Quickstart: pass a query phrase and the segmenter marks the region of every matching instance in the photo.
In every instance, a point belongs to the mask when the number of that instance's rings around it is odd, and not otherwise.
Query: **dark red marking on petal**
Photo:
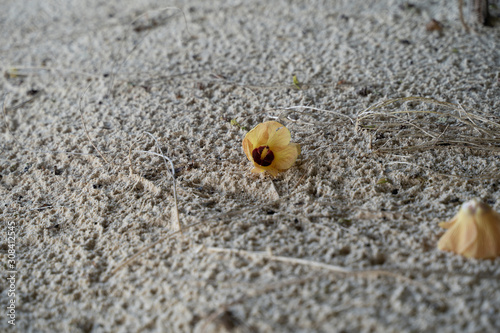
[[[252,157],[255,163],[256,163],[261,166],[267,166],[271,165],[271,164],[274,159],[274,155],[272,151],[271,150],[270,151],[268,146],[261,146],[257,148],[255,148],[252,152]],[[262,160],[261,155],[265,148],[269,149],[268,150],[267,155]]]

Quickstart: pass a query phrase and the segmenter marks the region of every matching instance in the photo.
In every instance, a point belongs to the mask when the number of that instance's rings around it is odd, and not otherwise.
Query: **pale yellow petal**
[[[247,133],[242,143],[243,149],[248,159],[254,163],[254,168],[251,172],[258,173],[266,171],[273,176],[277,175],[279,171],[288,169],[292,166],[300,152],[300,146],[294,143],[290,143],[291,136],[289,130],[281,124],[275,121],[269,121],[260,124]],[[264,148],[261,156],[257,163],[254,159],[254,153],[256,149],[263,146],[269,147],[269,153],[265,154],[268,150]]]
[[[301,153],[301,149],[300,144],[294,143],[290,143],[290,145],[295,145],[297,150],[298,155],[302,154]]]
[[[276,177],[279,171],[275,168],[271,166],[270,166],[266,168],[266,171],[272,175],[274,177]]]
[[[275,121],[268,121],[263,123],[261,123],[265,125],[268,131],[269,136],[271,136],[271,134],[280,128],[284,127],[283,125]]]
[[[288,169],[293,165],[297,158],[300,153],[300,145],[295,143],[291,143],[283,149],[278,149],[275,151],[273,151],[275,157],[273,163],[270,165],[273,167],[280,170],[284,170]]]
[[[494,258],[500,255],[500,215],[488,206],[484,207],[479,206],[475,213],[475,217],[478,228],[478,235],[475,247],[466,253],[464,253],[465,256],[477,258]]]
[[[285,127],[277,122],[273,122],[273,126],[269,126],[269,138],[267,144],[271,150],[278,148],[284,148],[290,143],[291,137],[290,131]]]
[[[267,170],[263,169],[265,168],[260,167],[256,167],[258,166],[254,167],[251,171],[253,173],[261,173]]]
[[[450,228],[455,224],[458,219],[458,215],[456,215],[452,220],[445,222],[441,222],[440,221],[439,226],[445,229],[449,229]]]
[[[271,166],[265,167],[260,166],[254,163],[254,167],[255,166],[251,171],[253,173],[258,173],[267,172],[271,174],[271,175],[275,177],[278,173],[279,171]]]
[[[260,124],[259,124],[246,134],[245,139],[249,140],[253,147],[254,148],[267,145],[267,144],[269,137],[268,125],[265,124],[267,123],[262,123]]]
[[[477,200],[473,200],[463,204],[458,214],[451,221],[439,224],[450,229],[442,236],[438,243],[439,250],[451,251],[469,258],[485,259],[500,256],[500,215],[492,209],[488,205]]]
[[[243,148],[244,151],[247,157],[250,161],[253,161],[252,153],[253,149],[254,149],[252,144],[250,140],[245,137],[242,144]]]
[[[465,219],[460,220],[449,229],[445,233],[440,239],[438,243],[438,247],[440,250],[449,251],[460,254],[462,254],[468,250],[473,245],[476,240],[478,234],[477,230],[477,226],[474,221],[472,216]]]

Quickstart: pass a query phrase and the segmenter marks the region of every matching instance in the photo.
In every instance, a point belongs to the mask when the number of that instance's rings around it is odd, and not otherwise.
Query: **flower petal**
[[[271,167],[281,170],[285,170],[290,168],[294,163],[300,153],[300,145],[296,143],[290,143],[284,148],[273,151],[275,157]]]
[[[445,222],[441,222],[440,221],[439,226],[445,229],[448,229],[452,227],[457,221],[458,220],[458,216],[455,216],[452,220]]]
[[[459,223],[455,223],[440,239],[438,243],[438,249],[446,251],[449,251],[465,255],[464,251],[465,253],[472,246],[473,246],[478,234],[477,226],[472,216],[471,216],[465,220],[459,221]]]
[[[269,146],[271,150],[278,148],[285,147],[290,143],[291,137],[290,131],[282,125],[276,122],[267,122],[270,123],[268,128],[269,138],[267,142],[267,146]]]
[[[300,145],[294,143],[290,143],[291,135],[289,130],[281,124],[275,121],[270,121],[259,124],[246,134],[242,144],[243,149],[248,159],[253,162],[254,166],[251,172],[258,173],[266,171],[273,176],[277,175],[279,171],[288,169],[292,166],[300,152]],[[259,157],[259,152],[262,152]]]
[[[263,167],[259,165],[254,162],[254,168],[250,171],[253,173],[259,173],[266,172],[270,173],[273,177],[277,176],[279,170],[271,166]]]
[[[500,256],[500,215],[486,204],[475,199],[463,204],[458,213],[451,221],[439,224],[445,228],[449,228],[439,241],[438,246],[439,250],[451,251],[469,258],[476,258],[480,259],[493,258]]]
[[[242,144],[243,148],[244,151],[247,157],[250,161],[253,161],[252,153],[253,149],[253,146],[250,140],[246,137],[245,137]]]
[[[479,258],[494,258],[500,256],[500,215],[490,207],[481,202],[476,210],[475,217],[478,228],[478,236],[476,242],[476,246],[471,253],[470,257]]]
[[[254,148],[261,147],[259,146],[267,145],[267,142],[269,138],[269,131],[267,122],[259,124],[246,134],[245,139],[248,139]]]
[[[285,126],[279,123],[280,122],[272,121],[268,121],[263,123],[267,128],[269,136],[278,129],[283,127]]]
[[[254,167],[251,171],[253,173],[261,173],[267,170],[263,169],[265,168],[257,167],[258,166]]]
[[[274,177],[276,177],[279,171],[279,170],[271,166],[270,166],[266,168],[266,171],[272,175]]]

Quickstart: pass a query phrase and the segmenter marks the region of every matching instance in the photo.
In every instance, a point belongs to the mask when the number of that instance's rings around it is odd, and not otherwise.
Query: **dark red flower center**
[[[269,150],[269,146],[261,146],[257,148],[256,148],[252,151],[252,155],[254,162],[261,166],[267,166],[271,165],[272,161],[274,160],[274,156],[273,151]]]

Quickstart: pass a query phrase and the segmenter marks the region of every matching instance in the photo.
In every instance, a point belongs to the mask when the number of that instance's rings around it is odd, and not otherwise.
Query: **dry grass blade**
[[[498,170],[492,170],[491,174],[483,176],[472,176],[461,174],[454,174],[439,172],[436,171],[431,168],[416,164],[402,161],[393,161],[385,164],[386,166],[391,165],[399,164],[403,165],[407,165],[415,169],[421,169],[434,174],[446,177],[461,179],[475,180],[478,181],[483,180],[500,179],[500,175],[496,171]]]
[[[459,15],[460,21],[462,25],[467,33],[471,30],[470,29],[468,25],[465,20],[463,12],[463,9],[464,5],[463,0],[458,0]]]
[[[107,282],[110,278],[120,270],[128,265],[137,259],[141,255],[147,251],[153,248],[164,241],[173,237],[181,233],[181,229],[176,231],[172,232],[165,236],[159,239],[151,244],[144,247],[135,254],[131,256],[124,261],[121,262],[117,267],[112,270],[110,274],[103,279],[103,282]],[[184,230],[190,228],[197,226],[206,222],[207,221],[201,221],[185,226]]]
[[[8,108],[4,106],[4,113],[7,111],[12,111],[22,107],[31,102],[37,98],[40,97],[43,91],[44,90],[38,90],[40,91],[35,91],[33,95],[29,98],[28,99],[18,103],[16,105],[9,107]]]
[[[159,153],[156,153],[148,151],[140,151],[140,152],[149,154],[161,157],[168,169],[168,162],[171,168],[170,173],[172,177],[174,198],[174,206],[172,210],[173,219],[175,224],[175,231],[147,246],[140,250],[135,254],[130,257],[116,267],[104,280],[104,282],[114,275],[119,270],[131,263],[136,259],[142,254],[153,247],[177,234],[182,234],[183,229],[180,223],[178,211],[178,205],[175,174],[175,169],[172,160],[168,157],[164,155],[160,146],[155,136],[148,132],[144,132],[148,135],[154,140],[156,148],[158,149]],[[187,226],[185,227],[187,228],[193,227],[204,222],[198,222]],[[131,153],[129,150],[129,158]]]
[[[334,272],[341,273],[351,273],[352,270],[341,267],[302,259],[287,257],[275,256],[269,253],[256,251],[252,252],[243,250],[232,249],[224,248],[210,247],[206,250],[211,253],[231,253],[254,257],[263,257],[270,260],[285,262],[302,265],[306,265],[312,267],[324,269]]]
[[[279,108],[280,109],[287,110],[291,110],[297,112],[304,112],[300,110],[302,109],[305,110],[309,110],[334,114],[342,118],[347,119],[353,124],[355,124],[355,122],[350,116],[331,110],[317,108],[313,107],[305,106],[293,106],[289,107]]]
[[[356,130],[363,129],[374,130],[378,137],[390,137],[383,144],[379,144],[375,150],[381,152],[388,152],[398,150],[423,150],[443,146],[468,146],[483,150],[500,151],[500,120],[497,116],[470,109],[466,110],[463,106],[422,97],[405,97],[392,99],[380,102],[359,113],[356,118]],[[418,109],[408,109],[408,103],[426,104],[424,108],[421,104]],[[385,148],[393,141],[396,146]]]
[[[243,303],[247,300],[270,292],[275,290],[294,285],[300,285],[331,273],[335,273],[348,275],[367,276],[387,276],[402,280],[418,287],[428,292],[433,292],[426,286],[400,274],[382,270],[377,270],[355,271],[348,268],[298,258],[278,256],[272,255],[271,253],[259,251],[247,251],[228,248],[209,247],[205,249],[211,253],[224,253],[237,254],[253,258],[264,258],[268,260],[278,261],[296,265],[302,265],[328,271],[328,273],[313,274],[312,276],[276,283],[263,287],[261,287],[257,290],[250,290],[249,292],[233,301],[222,305],[209,316],[205,318],[202,327],[202,332],[212,322],[218,318],[232,306]]]
[[[82,97],[79,102],[79,109],[81,121],[83,126],[84,130],[89,142],[92,146],[98,153],[104,161],[108,164],[110,164],[110,163],[103,154],[100,150],[93,142],[88,131],[83,115],[82,102],[82,100],[90,86],[89,84],[85,90]]]
[[[231,253],[257,258],[264,258],[270,260],[283,262],[293,264],[307,266],[330,271],[336,273],[349,274],[365,276],[377,276],[381,275],[403,280],[412,284],[414,284],[425,289],[426,287],[419,283],[415,282],[415,281],[400,274],[382,270],[375,270],[357,271],[347,268],[339,266],[326,264],[324,263],[308,260],[290,257],[276,256],[270,253],[262,251],[249,251],[226,248],[208,247],[206,250],[211,253]]]
[[[172,215],[174,216],[175,226],[175,230],[182,232],[182,228],[180,223],[178,209],[177,190],[175,174],[175,169],[172,160],[168,157],[164,155],[159,145],[155,136],[148,132],[144,132],[147,134],[155,141],[156,146],[159,151],[159,155],[151,152],[145,152],[162,157],[165,164],[168,168],[167,160],[170,164],[171,170],[170,172],[172,177],[173,186],[174,200],[174,207],[172,211]]]
[[[150,30],[155,24],[151,26],[134,27],[134,24],[142,18],[146,17],[150,15],[154,12],[161,13],[170,10],[174,10],[179,11],[182,13],[185,25],[186,31],[191,35],[189,31],[186,16],[184,12],[181,8],[169,6],[148,11],[136,17],[129,25],[128,31],[126,35],[130,34],[132,30],[139,32],[145,30]],[[115,67],[112,71],[108,90],[113,91],[114,87],[115,79],[121,69],[126,63],[131,54],[137,49],[139,48],[142,42],[145,38],[145,35],[140,41],[136,43],[131,50],[127,52],[127,56],[118,64],[115,63]]]
[[[9,127],[9,125],[7,121],[7,116],[6,112],[7,110],[5,97],[3,100],[2,111],[4,125],[7,133],[11,135],[16,143],[21,147],[22,147],[22,145],[17,139],[12,132]]]
[[[235,305],[243,303],[247,300],[273,291],[282,288],[289,286],[296,285],[300,285],[315,279],[322,276],[322,274],[318,275],[309,276],[304,278],[293,279],[285,282],[281,282],[265,286],[264,288],[259,288],[259,290],[255,290],[251,291],[245,295],[240,297],[233,301],[222,305],[216,310],[208,316],[203,319],[203,324],[201,327],[200,332],[206,332],[209,325],[214,322],[219,321],[223,317],[225,313],[230,312],[229,308]]]

